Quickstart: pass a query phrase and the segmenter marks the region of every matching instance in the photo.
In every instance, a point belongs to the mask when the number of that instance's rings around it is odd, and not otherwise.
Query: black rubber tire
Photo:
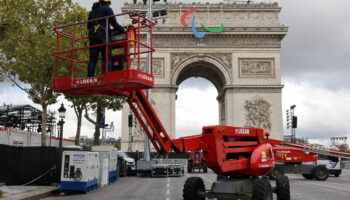
[[[283,176],[285,174],[283,168],[278,166],[277,166],[273,168],[269,174],[269,178],[272,180],[276,180],[277,178],[277,176]]]
[[[199,177],[191,177],[187,179],[184,185],[183,192],[183,200],[205,200],[205,197],[200,197],[198,193],[199,190],[204,190],[205,188],[205,186],[203,180]]]
[[[338,173],[334,174],[335,177],[339,177],[340,175],[340,173]]]
[[[256,179],[253,184],[252,200],[273,200],[272,188],[269,180],[265,178],[261,178],[263,179]]]
[[[208,168],[206,164],[207,163],[202,164],[204,165],[203,168],[203,172],[206,173],[208,172]]]
[[[319,165],[315,167],[312,171],[312,173],[315,179],[319,181],[323,181],[327,180],[329,176],[329,172],[327,168],[326,167],[322,165]]]
[[[289,180],[287,176],[283,175],[284,176],[278,176],[276,180],[276,188],[277,200],[290,200],[290,189]]]
[[[192,173],[193,171],[193,170],[190,164],[188,164],[187,167],[187,171],[188,173]]]
[[[302,174],[302,176],[306,179],[310,180],[314,178],[313,174]]]

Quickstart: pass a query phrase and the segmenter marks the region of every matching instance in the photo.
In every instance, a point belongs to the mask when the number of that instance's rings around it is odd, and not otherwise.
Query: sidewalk
[[[57,186],[0,186],[0,191],[1,189],[4,193],[0,200],[34,200],[39,199],[43,197],[45,197],[49,195],[54,191],[59,189],[59,187]]]

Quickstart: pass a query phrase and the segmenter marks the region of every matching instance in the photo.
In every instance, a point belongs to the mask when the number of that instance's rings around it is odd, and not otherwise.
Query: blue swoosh
[[[202,34],[198,32],[195,26],[195,21],[196,17],[194,15],[192,22],[192,30],[195,36],[195,37],[200,39],[206,36],[206,34]]]

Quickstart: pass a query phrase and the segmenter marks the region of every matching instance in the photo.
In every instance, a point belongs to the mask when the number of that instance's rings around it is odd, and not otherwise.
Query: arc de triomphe
[[[153,30],[153,44],[156,49],[153,58],[153,73],[155,77],[155,86],[152,90],[151,102],[164,126],[171,137],[175,137],[175,110],[176,92],[180,83],[191,77],[202,77],[212,82],[218,91],[219,117],[219,124],[224,125],[263,128],[271,133],[271,138],[282,139],[282,88],[280,70],[280,62],[281,42],[289,30],[281,24],[279,18],[280,8],[277,3],[241,4],[230,3],[226,4],[180,4],[154,4],[154,9],[168,8],[168,16],[166,24],[157,25]],[[129,129],[128,124],[129,106],[125,105],[122,113],[122,151],[129,151]],[[144,132],[137,123],[132,129],[132,151],[143,151]],[[146,9],[142,4],[124,4],[123,12]],[[207,34],[202,38],[198,38],[193,34],[197,30],[201,34]],[[186,21],[181,23],[181,18],[186,12],[190,14],[186,17]],[[191,26],[194,16],[196,20],[194,32]],[[206,30],[201,24],[211,28],[212,32]],[[195,7],[196,9],[193,13],[187,12]],[[142,60],[144,66],[147,60]],[[131,23],[125,19],[124,23]]]

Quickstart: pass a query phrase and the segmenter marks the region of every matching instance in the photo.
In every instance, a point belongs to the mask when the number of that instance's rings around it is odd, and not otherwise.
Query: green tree
[[[70,106],[74,109],[77,119],[77,127],[75,139],[75,145],[79,145],[80,137],[81,133],[81,129],[83,113],[86,108],[86,104],[88,103],[88,98],[84,97],[74,96],[65,95],[65,97],[68,101],[72,102],[72,106]]]
[[[86,106],[85,113],[85,118],[91,123],[95,126],[94,139],[94,145],[100,145],[100,129],[101,127],[99,121],[100,123],[103,116],[104,118],[104,112],[103,114],[104,109],[109,109],[114,111],[122,109],[122,106],[125,101],[125,98],[120,96],[105,96],[95,95],[89,97],[89,102]],[[89,116],[88,110],[92,110],[93,111],[95,116],[96,116],[94,120],[90,115]]]
[[[0,48],[1,52],[0,61],[0,76],[11,81],[22,90],[27,93],[29,98],[35,103],[41,105],[43,113],[42,116],[42,145],[45,146],[47,114],[47,107],[52,104],[56,103],[59,94],[53,91],[51,85],[54,75],[55,58],[51,55],[55,50],[56,37],[52,29],[60,25],[69,24],[87,20],[87,11],[79,5],[72,2],[72,0],[0,0],[0,26],[2,31],[1,36]]]

